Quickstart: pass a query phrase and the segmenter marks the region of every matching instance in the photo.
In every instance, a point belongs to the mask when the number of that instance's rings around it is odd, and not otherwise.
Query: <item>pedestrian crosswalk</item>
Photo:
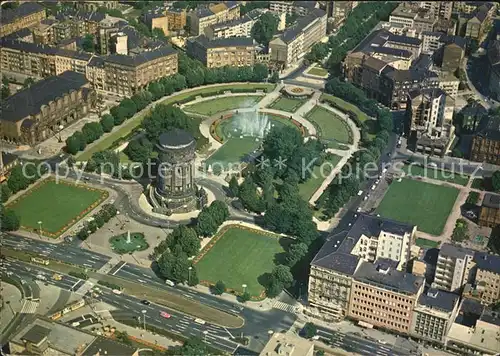
[[[34,314],[39,304],[39,302],[37,302],[30,300],[25,300],[25,301],[22,308],[20,313],[25,314]]]
[[[292,313],[296,313],[299,311],[299,307],[298,306],[294,306],[280,301],[275,301],[273,305],[273,308],[282,310],[288,312]]]

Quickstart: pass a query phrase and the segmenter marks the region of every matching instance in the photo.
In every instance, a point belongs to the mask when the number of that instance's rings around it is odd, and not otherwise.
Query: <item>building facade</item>
[[[475,283],[477,289],[480,293],[481,297],[481,304],[492,307],[500,301],[500,256],[481,252],[477,252],[474,257],[474,263],[476,264]],[[500,195],[497,200],[499,209],[500,209]],[[497,218],[499,216],[497,212]]]
[[[434,280],[432,287],[434,288],[452,292],[460,290],[463,286],[472,280],[472,270],[474,266],[473,259],[475,251],[446,243],[441,246],[441,247],[438,257]]]
[[[220,23],[206,27],[204,31],[206,36],[210,39],[222,38],[239,37],[251,37],[251,31],[253,26],[257,20],[257,18],[253,19],[245,15],[239,19],[227,22]]]
[[[491,193],[485,193],[482,203],[481,210],[479,216],[478,224],[481,226],[486,226],[492,228],[500,224],[500,195],[495,194]]]
[[[349,317],[371,325],[403,334],[409,334],[411,327],[414,309],[423,290],[424,284],[424,279],[395,269],[389,260],[381,259],[374,264],[363,261],[354,274],[348,313]]]
[[[495,40],[490,42],[487,53],[488,57],[488,74],[489,80],[488,85],[491,96],[500,101],[500,33]]]
[[[192,11],[187,14],[191,36],[196,36],[204,34],[206,27],[219,23],[235,20],[240,18],[240,5],[234,1],[221,2],[223,3],[210,4],[207,6],[200,7]]]
[[[0,126],[0,137],[4,141],[16,144],[34,145],[51,137],[59,132],[61,126],[66,126],[86,116],[95,107],[96,95],[83,74],[67,71],[58,76],[53,76],[35,83],[30,87],[15,94],[5,100]]]
[[[169,9],[166,10],[166,14],[168,21],[168,29],[171,31],[179,31],[184,29],[186,25],[187,14],[186,9],[167,8]]]
[[[485,123],[473,137],[470,155],[470,159],[474,161],[490,163],[500,165],[500,117],[496,116],[491,116],[485,120]]]
[[[14,9],[2,10],[1,18],[0,37],[3,37],[18,31],[24,28],[33,27],[39,24],[42,20],[46,18],[46,13],[45,9],[42,5],[35,2],[24,2]]]
[[[256,49],[253,39],[249,37],[244,37],[224,38],[209,40],[206,36],[202,35],[192,39],[188,39],[186,43],[186,53],[190,56],[201,61],[207,68],[214,68],[226,66],[251,66],[255,64],[255,55]]]

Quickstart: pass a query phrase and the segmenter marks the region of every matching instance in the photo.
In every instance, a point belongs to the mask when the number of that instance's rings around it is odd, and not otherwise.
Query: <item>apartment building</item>
[[[476,264],[475,281],[476,289],[480,292],[481,298],[481,303],[484,305],[490,305],[492,306],[500,301],[500,256],[477,251],[474,257],[474,263]],[[500,218],[500,200],[500,196],[497,196],[496,203],[497,201],[497,218]]]
[[[433,154],[444,155],[452,141],[454,136],[454,127],[452,123],[455,104],[454,100],[442,90],[438,88],[431,88],[412,91],[408,94],[408,102],[406,107],[410,126],[408,145],[418,152],[422,152],[426,154]]]
[[[311,313],[330,320],[338,320],[344,318],[349,305],[352,277],[361,261],[373,262],[380,258],[386,258],[394,263],[395,268],[404,269],[410,255],[410,245],[416,233],[416,227],[394,221],[365,214],[360,214],[344,239],[340,240],[333,236],[327,240],[311,263],[310,268],[308,301]]]
[[[0,38],[18,31],[21,29],[38,25],[42,20],[46,18],[46,14],[45,9],[42,5],[35,2],[24,2],[14,9],[1,10]]]
[[[445,343],[446,337],[448,330],[456,316],[458,311],[459,301],[459,295],[445,291],[429,288],[427,292],[420,295],[418,302],[413,311],[413,316],[410,331],[411,336],[430,342],[441,344]]]
[[[389,23],[393,25],[397,25],[407,29],[414,29],[418,33],[426,31],[433,31],[433,28],[437,20],[433,13],[429,10],[419,7],[414,4],[403,2],[392,12],[389,19]]]
[[[246,15],[238,19],[227,22],[224,22],[212,25],[205,28],[205,34],[210,40],[218,38],[243,37],[251,37],[251,32],[253,25],[257,22],[258,17],[252,18]]]
[[[235,1],[226,1],[228,2],[210,4],[207,6],[200,7],[188,13],[187,16],[191,35],[196,36],[204,34],[204,31],[206,27],[219,23],[234,20],[240,18],[240,5]]]
[[[459,307],[459,311],[448,332],[445,347],[451,351],[469,355],[495,355],[500,353],[500,314],[482,305],[477,301],[467,298],[463,298]]]
[[[463,118],[462,123],[462,127],[472,132],[476,132],[478,125],[488,114],[487,110],[481,103],[477,102],[471,102],[461,109],[460,113]]]
[[[187,13],[186,9],[178,9],[171,7],[166,10],[166,14],[168,21],[168,29],[171,31],[179,31],[184,29],[186,25],[187,17]]]
[[[403,334],[409,334],[411,327],[414,309],[424,287],[424,278],[400,271],[395,268],[397,262],[382,258],[373,263],[363,261],[354,274],[352,284],[351,295],[348,312],[348,316],[369,325],[379,327]]]
[[[472,13],[467,17],[467,21],[465,29],[465,37],[470,39],[481,40],[486,33],[486,30],[491,23],[492,19],[491,18],[490,7],[485,4],[479,7]]]
[[[482,202],[481,211],[479,215],[478,224],[481,226],[486,226],[492,228],[500,224],[500,195],[495,194],[491,193],[485,193],[484,197]]]
[[[488,83],[491,96],[500,101],[500,34],[498,34],[496,40],[490,42],[487,53],[488,57],[488,73],[489,81]]]
[[[429,11],[435,18],[440,18],[448,20],[450,19],[453,11],[453,1],[420,1],[420,7],[425,9]]]
[[[206,36],[202,35],[195,38],[188,39],[186,43],[186,53],[193,58],[200,60],[203,64],[209,68],[213,68],[227,66],[251,66],[255,64],[255,54],[256,50],[253,38],[247,37],[224,38],[209,40]]]
[[[18,92],[5,100],[2,106],[2,115],[0,121],[0,138],[4,141],[17,144],[34,145],[51,137],[60,131],[60,126],[67,126],[87,115],[95,105],[96,95],[83,74],[67,71],[57,76],[53,76],[37,82],[28,88]]]
[[[282,67],[286,68],[295,63],[299,60],[309,51],[312,46],[326,36],[327,22],[327,17],[326,12],[320,9],[313,9],[305,16],[299,18],[295,24],[287,29],[282,35],[270,41],[269,46],[270,60]]]
[[[447,243],[444,243],[441,247],[438,257],[434,281],[431,287],[452,292],[460,290],[464,285],[472,280],[472,274],[474,251],[469,249]]]
[[[481,123],[481,127],[477,133],[473,137],[470,155],[470,159],[474,161],[490,163],[500,165],[500,117],[496,116],[490,116],[484,120],[484,124]]]
[[[327,16],[333,19],[334,26],[337,27],[345,21],[345,20],[356,6],[358,1],[339,1],[327,0],[326,3],[326,8]]]
[[[459,87],[460,81],[459,79],[455,77],[455,75],[449,72],[440,72],[439,74],[438,72],[439,88],[442,90],[449,96],[454,99],[455,99],[458,94]]]
[[[89,65],[87,69],[91,74],[88,75],[90,79],[98,78],[96,82],[103,85],[102,89],[96,84],[96,89],[124,96],[131,96],[137,92],[144,89],[150,83],[164,77],[173,75],[178,72],[178,59],[177,52],[170,47],[166,46],[149,51],[146,51],[133,56],[114,54],[104,57],[104,62],[96,61],[97,66],[102,64],[102,67]],[[104,74],[104,78],[98,76]]]
[[[0,183],[3,183],[7,178],[13,168],[20,163],[18,156],[7,152],[0,151]]]
[[[169,33],[168,19],[163,8],[159,8],[144,14],[144,22],[152,32],[156,28],[161,29],[166,37]]]
[[[270,1],[269,8],[272,12],[279,14],[283,13],[291,15],[295,14],[299,16],[304,16],[314,9],[319,8],[319,3],[316,1]]]

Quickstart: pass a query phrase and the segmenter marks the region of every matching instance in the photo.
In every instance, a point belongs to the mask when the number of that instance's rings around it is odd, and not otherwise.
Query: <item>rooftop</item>
[[[254,20],[246,15],[242,17],[234,20],[219,23],[209,26],[215,30],[227,28],[232,27],[248,22],[252,21]]]
[[[483,118],[485,119],[484,124],[482,123],[479,125],[483,128],[475,135],[485,138],[496,141],[500,141],[500,116],[494,116],[492,115],[488,117]]]
[[[455,245],[448,243],[443,243],[440,249],[439,255],[442,256],[448,257],[459,258],[463,259],[467,255],[473,255],[474,251],[470,249]]]
[[[159,145],[166,148],[169,147],[180,147],[185,146],[191,144],[194,140],[192,134],[184,130],[178,129],[174,129],[165,132],[160,135],[159,140]]]
[[[3,10],[2,8],[1,15],[1,22],[3,25],[14,22],[16,19],[24,17],[44,10],[44,7],[36,2],[24,2],[17,7],[18,8]]]
[[[1,153],[2,157],[2,162],[4,166],[8,165],[13,162],[17,160],[18,160],[18,156],[15,155],[7,152],[3,152],[3,150]]]
[[[98,336],[84,351],[80,356],[93,356],[98,354],[102,356],[103,355],[108,355],[112,356],[116,355],[125,356],[133,355],[136,353],[137,349],[131,346],[126,345],[113,340]]]
[[[325,11],[317,8],[313,8],[308,14],[297,19],[296,23],[292,26],[286,29],[284,33],[280,37],[285,43],[289,43],[296,39],[299,34],[308,26],[318,19],[326,15]]]
[[[15,122],[24,119],[25,117],[39,113],[41,106],[48,103],[53,100],[64,95],[72,90],[77,90],[88,83],[85,75],[71,71],[67,71],[58,76],[52,76],[37,82],[28,88],[21,91],[9,97],[4,101],[2,117],[2,120],[11,121]]]
[[[33,325],[21,338],[21,339],[34,344],[37,344],[44,340],[44,339],[50,335],[51,329],[44,327],[40,325]]]
[[[388,265],[382,260],[372,263],[362,261],[360,266],[357,269],[353,276],[355,280],[374,285],[381,288],[412,295],[416,294],[422,286],[425,278],[412,275],[412,274],[396,270],[396,269]]]
[[[500,312],[496,312],[490,309],[484,309],[483,313],[480,318],[480,320],[487,323],[496,325],[500,327]]]
[[[476,322],[482,314],[485,308],[480,302],[473,299],[464,298],[460,307],[460,309],[455,320],[456,323],[466,326],[470,327],[475,326]]]
[[[437,289],[429,288],[429,290],[421,295],[418,301],[419,304],[425,306],[451,313],[459,299],[458,295],[453,293]]]
[[[221,38],[217,38],[212,40],[208,39],[205,35],[201,35],[193,39],[188,40],[196,42],[205,48],[215,48],[226,47],[243,46],[245,47],[250,46],[254,46],[254,40],[250,37],[237,37]]]
[[[274,333],[265,346],[259,355],[274,356],[280,356],[284,355],[291,356],[299,356],[308,355],[313,353],[314,345],[310,340],[304,339],[297,336],[293,336],[288,334],[278,333]]]
[[[484,252],[476,252],[474,256],[474,261],[479,269],[489,271],[498,274],[500,274],[500,256],[498,255],[489,254]]]
[[[104,58],[105,62],[109,62],[132,67],[138,66],[148,62],[162,57],[169,56],[176,53],[176,52],[172,47],[168,46],[165,46],[149,51],[142,52],[134,56],[116,54],[112,54]]]
[[[391,33],[388,39],[388,42],[393,42],[406,44],[415,46],[419,46],[422,42],[420,39],[413,37],[404,36],[400,35],[396,35]]]

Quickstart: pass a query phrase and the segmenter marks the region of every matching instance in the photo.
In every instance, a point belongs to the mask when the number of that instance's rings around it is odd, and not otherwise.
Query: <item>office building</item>
[[[483,120],[477,133],[473,136],[471,148],[470,159],[473,161],[483,162],[500,165],[500,117],[491,115]]]
[[[487,51],[488,65],[488,77],[489,79],[488,86],[492,97],[500,101],[500,33],[495,40],[491,41]]]
[[[476,301],[471,299],[463,298],[457,316],[452,324],[448,333],[445,346],[451,351],[469,355],[473,354],[488,355],[500,354],[500,317],[499,313],[487,308]]]
[[[2,107],[2,116],[0,122],[0,138],[5,141],[17,144],[34,145],[51,137],[60,131],[60,127],[69,125],[87,115],[95,105],[96,95],[83,74],[67,71],[58,76],[53,76],[37,82],[28,88],[18,92],[6,99]]]
[[[474,251],[469,249],[447,243],[444,243],[441,247],[438,258],[436,268],[434,281],[432,284],[433,288],[454,292],[455,291],[459,291],[464,285],[472,280],[472,274]]]
[[[407,112],[410,125],[408,146],[413,147],[414,151],[430,154],[444,155],[452,142],[454,135],[454,127],[452,123],[455,104],[454,100],[442,90],[438,88],[431,88],[412,91],[408,94]]]
[[[194,10],[191,11],[187,14],[189,25],[191,35],[196,36],[204,34],[206,27],[219,23],[239,19],[240,17],[240,9],[239,4],[235,1],[228,1],[226,2],[210,4],[207,6],[203,5]]]
[[[493,307],[496,304],[500,302],[500,256],[481,252],[475,252],[474,261],[476,270],[475,273],[475,285],[480,294],[481,302],[484,305]],[[497,218],[500,219],[500,196],[497,196],[496,202],[497,210]]]
[[[326,12],[320,9],[313,9],[305,16],[299,18],[295,24],[287,29],[283,34],[278,37],[271,40],[269,44],[270,60],[283,68],[286,68],[300,60],[311,48],[312,46],[326,36],[327,19]]]
[[[397,8],[393,10],[389,18],[389,22],[393,25],[397,25],[402,27],[406,29],[412,29],[419,33],[426,31],[433,31],[434,26],[437,20],[433,13],[429,10],[419,7],[414,4],[404,2],[399,4]]]
[[[168,29],[171,31],[179,31],[184,29],[186,25],[187,14],[186,9],[179,9],[171,7],[166,10],[166,14],[168,21]]]
[[[1,14],[0,37],[3,37],[25,28],[33,27],[39,24],[42,20],[46,18],[46,14],[45,9],[42,5],[35,2],[24,2],[14,9],[8,9],[6,10],[2,9]]]
[[[410,331],[411,336],[433,343],[444,344],[448,330],[458,311],[459,301],[459,295],[444,291],[430,288],[427,292],[420,295],[418,302],[413,311],[413,316]]]
[[[349,317],[363,322],[366,326],[371,325],[403,334],[409,334],[412,322],[413,312],[424,286],[424,278],[400,271],[394,267],[398,264],[391,260],[382,258],[373,263],[363,261],[354,274],[352,284],[351,295],[348,312]]]
[[[197,59],[209,68],[229,66],[252,66],[255,62],[255,43],[251,37],[219,38],[220,39],[209,40],[206,36],[202,35],[195,38],[188,39],[186,43],[186,53],[193,58]]]
[[[311,307],[310,313],[320,315],[325,319],[336,320],[343,318],[348,309],[353,275],[361,261],[374,261],[379,258],[387,258],[394,262],[397,268],[402,269],[406,266],[410,253],[410,244],[416,232],[417,227],[365,214],[360,215],[343,240],[332,237],[327,240],[311,263],[310,269],[308,301]]]
[[[492,228],[500,224],[500,195],[495,194],[491,193],[485,193],[482,203],[481,210],[479,215],[478,224],[481,226],[486,226]]]
[[[314,344],[309,340],[288,334],[280,333],[274,333],[269,340],[262,350],[259,355],[264,356],[314,356]]]

